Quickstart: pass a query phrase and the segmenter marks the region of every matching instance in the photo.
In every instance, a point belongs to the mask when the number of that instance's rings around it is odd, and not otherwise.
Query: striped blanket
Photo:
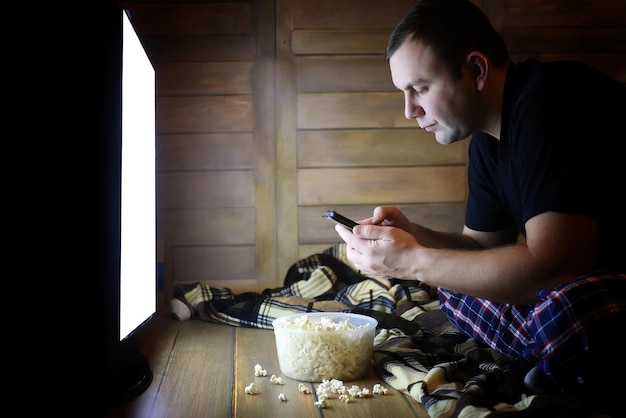
[[[345,254],[345,244],[337,244],[318,254],[300,260],[287,271],[283,287],[265,290],[261,293],[253,292],[234,294],[227,288],[214,288],[201,283],[180,285],[175,288],[172,309],[179,320],[198,318],[205,321],[216,322],[235,326],[271,329],[274,318],[295,313],[342,311],[373,316],[379,323],[375,340],[373,361],[382,379],[389,385],[408,394],[424,405],[430,417],[544,417],[581,417],[583,409],[579,399],[562,396],[528,395],[524,393],[523,380],[531,365],[477,344],[454,328],[439,309],[439,302],[436,290],[421,283],[386,277],[361,275],[352,267]]]

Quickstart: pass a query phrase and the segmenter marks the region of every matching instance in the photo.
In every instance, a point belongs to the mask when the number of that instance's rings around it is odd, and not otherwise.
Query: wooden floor
[[[386,385],[372,369],[366,377],[345,383],[350,386],[355,385],[372,390],[374,384],[380,383],[389,389],[387,394],[358,399],[345,403],[332,398],[324,409],[314,406],[317,383],[306,383],[313,393],[303,394],[298,392],[298,381],[283,376],[280,371],[276,351],[273,331],[267,330],[234,327],[195,320],[180,322],[168,316],[156,315],[150,323],[133,341],[137,349],[149,359],[154,375],[151,385],[139,396],[107,411],[104,417],[150,417],[154,418],[237,417],[253,418],[292,417],[306,418],[343,417],[428,417],[422,405],[409,396]],[[246,394],[244,389],[254,381],[260,393],[254,395]],[[267,377],[255,377],[255,364],[260,364],[267,372]],[[277,385],[269,382],[272,374],[282,378],[284,385]],[[286,401],[279,400],[279,393],[285,394]]]

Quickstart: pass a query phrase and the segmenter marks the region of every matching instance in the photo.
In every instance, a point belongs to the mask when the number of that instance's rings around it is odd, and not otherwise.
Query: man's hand
[[[367,224],[362,224],[355,227],[352,232],[340,226],[334,228],[347,245],[347,256],[357,269],[365,273],[376,275],[388,275],[400,278],[409,277],[411,264],[405,262],[411,258],[406,256],[420,246],[410,233],[396,227]]]

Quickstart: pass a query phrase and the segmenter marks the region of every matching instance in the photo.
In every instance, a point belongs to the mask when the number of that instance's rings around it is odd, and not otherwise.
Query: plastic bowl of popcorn
[[[311,382],[320,382],[326,379],[335,379],[347,381],[363,377],[370,368],[377,322],[374,318],[364,315],[336,312],[315,312],[317,313],[295,314],[277,318],[272,323],[275,335],[276,345],[280,369],[285,376],[297,380]]]

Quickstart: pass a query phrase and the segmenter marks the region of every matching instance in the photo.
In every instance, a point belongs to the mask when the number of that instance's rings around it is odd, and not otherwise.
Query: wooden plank
[[[231,36],[221,35],[191,36],[164,36],[146,36],[142,42],[153,64],[158,68],[160,63],[175,62],[229,61],[242,61],[254,59],[256,53],[256,40],[254,36],[244,35],[237,35]]]
[[[381,204],[423,203],[428,202],[464,202],[466,192],[465,173],[465,166],[437,166],[435,167],[360,168],[324,169],[299,169],[298,174],[298,205]]]
[[[243,280],[256,280],[255,247],[251,245],[245,246],[211,246],[205,245],[199,246],[173,245],[173,257],[171,261],[173,268],[174,282],[190,282],[220,280],[238,281]]]
[[[444,147],[436,141],[433,134],[416,128],[398,129],[359,129],[337,130],[302,130],[298,132],[298,166],[302,168],[323,167],[389,166],[458,164],[466,162],[466,144],[459,142]]]
[[[320,218],[326,209],[333,209],[346,216],[357,221],[368,218],[372,215],[375,205],[336,205],[331,208],[324,206],[307,206],[299,208],[298,215],[298,227],[299,241],[300,245],[317,244],[327,244],[339,241],[333,223]],[[398,205],[399,209],[412,221],[436,230],[451,232],[460,232],[464,223],[465,206],[464,202],[454,202],[450,203],[425,203],[410,205]]]
[[[165,96],[203,95],[208,94],[216,95],[245,94],[251,94],[253,90],[252,74],[253,66],[251,61],[238,61],[236,62],[183,62],[161,63],[156,74],[156,80],[157,92],[160,97]]]
[[[161,209],[168,209],[234,207],[254,207],[254,172],[247,170],[240,171],[181,172],[157,174],[157,206]]]
[[[200,134],[162,134],[156,136],[156,164],[158,172],[174,171],[221,170],[231,169],[238,170],[250,170],[254,168],[254,135],[250,133],[202,133]]]
[[[163,378],[159,383],[159,395],[156,399],[150,416],[154,418],[187,417],[207,416],[228,418],[232,416],[231,400],[232,374],[234,360],[232,348],[234,344],[234,327],[195,320],[180,322],[180,330],[170,356],[167,358],[168,364]]]
[[[414,0],[379,1],[381,0],[318,0],[314,1],[306,0],[294,0],[293,17],[295,29],[336,29],[342,30],[361,29],[386,29],[390,32],[413,4]]]
[[[291,50],[295,55],[350,54],[374,54],[383,56],[390,33],[389,31],[328,31],[306,30],[296,30],[292,33],[291,40]]]
[[[409,127],[415,127],[417,122],[404,118],[404,100],[401,92],[383,92],[377,93],[365,92],[363,93],[325,93],[321,94],[307,93],[299,94],[297,107],[298,129],[305,129],[369,128]]]
[[[297,127],[296,113],[297,101],[297,68],[296,59],[290,49],[290,38],[293,27],[292,19],[294,2],[290,0],[276,0],[276,67],[275,82],[276,90],[275,94],[276,148],[276,210],[275,219],[280,220],[276,225],[276,242],[277,266],[278,274],[282,275],[291,264],[293,259],[297,258],[297,190],[297,159],[296,155],[297,143],[296,137]]]
[[[251,132],[254,128],[253,95],[233,95],[231,96],[210,96],[158,97],[156,105],[157,111],[156,130],[158,134],[169,133],[227,132]]]
[[[174,2],[138,2],[130,0],[121,2],[121,6],[129,10],[133,24],[139,32],[147,36],[164,35],[190,35],[227,34],[232,35],[252,33],[252,8],[250,2],[207,2],[199,3],[178,1]]]
[[[297,61],[298,68],[297,81],[298,92],[345,92],[368,91],[372,92],[389,91],[398,91],[392,83],[388,63],[382,55],[368,56],[300,56]]]
[[[276,211],[276,134],[275,65],[276,48],[275,35],[275,0],[258,0],[253,2],[254,6],[255,31],[258,51],[254,64],[254,144],[255,174],[254,182],[255,188],[255,206],[256,212],[254,230],[255,234],[256,256],[255,268],[257,280],[261,282],[273,280],[277,273],[276,222],[273,222]]]
[[[170,243],[175,243],[193,245],[254,245],[255,241],[254,227],[255,223],[255,208],[218,208],[208,209],[196,208],[174,209],[157,209],[157,236],[167,237]]]

